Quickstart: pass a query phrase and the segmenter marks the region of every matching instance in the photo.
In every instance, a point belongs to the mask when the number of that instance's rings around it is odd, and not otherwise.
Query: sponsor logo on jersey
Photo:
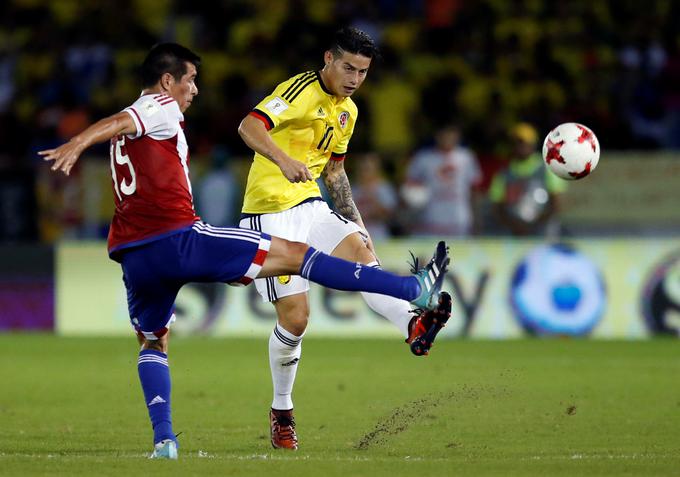
[[[157,102],[152,100],[147,100],[142,103],[141,108],[141,113],[146,117],[150,117],[157,113],[160,109],[160,108]]]
[[[319,107],[317,111],[317,116],[320,117],[325,117],[326,115],[326,114],[322,107]]]
[[[271,113],[277,116],[287,110],[289,107],[283,99],[278,97],[271,100],[264,105],[265,109]]]
[[[278,276],[277,278],[280,284],[284,285],[288,284],[291,280],[291,276],[289,275],[281,275],[283,276]]]
[[[338,120],[340,125],[343,130],[346,126],[349,118],[349,112],[345,111],[344,111],[338,116]]]

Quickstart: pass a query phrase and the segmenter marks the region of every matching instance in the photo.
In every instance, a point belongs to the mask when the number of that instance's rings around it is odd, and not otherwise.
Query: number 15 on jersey
[[[114,189],[119,201],[123,201],[123,196],[129,196],[135,193],[136,189],[136,176],[134,168],[125,148],[125,136],[120,136],[111,142],[111,148],[110,152],[111,162],[111,169]],[[127,168],[130,181],[127,180],[123,167]],[[120,183],[117,171],[120,165]]]

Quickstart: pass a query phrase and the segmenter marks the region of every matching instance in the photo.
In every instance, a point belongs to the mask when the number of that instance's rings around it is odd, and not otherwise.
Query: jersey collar
[[[335,96],[326,86],[323,81],[323,80],[319,71],[316,71],[317,78],[320,86],[325,93],[331,96]]]

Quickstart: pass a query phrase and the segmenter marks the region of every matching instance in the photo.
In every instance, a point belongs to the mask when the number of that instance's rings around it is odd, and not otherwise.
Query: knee
[[[284,326],[285,329],[296,336],[301,336],[305,331],[308,324],[308,316],[299,315],[299,316],[290,317],[286,320],[286,324]]]
[[[285,330],[297,336],[302,335],[305,331],[308,324],[309,316],[309,309],[306,303],[304,304],[301,303],[292,307],[288,307],[284,310],[278,310],[278,322]]]
[[[267,272],[266,276],[285,274],[297,274],[300,269],[309,246],[305,243],[286,240],[276,237],[272,237],[272,242],[267,260],[264,266]]]
[[[309,247],[307,244],[300,242],[288,242],[286,249],[286,256],[290,258],[292,264],[298,268],[301,266],[305,256]]]
[[[373,263],[377,261],[376,257],[366,245],[362,244],[356,247],[354,254],[355,260],[363,264]]]
[[[305,331],[308,323],[307,319],[301,319],[294,320],[287,320],[285,324],[280,324],[284,329],[290,333],[296,336],[301,336]]]
[[[161,339],[153,340],[145,339],[142,348],[146,350],[152,350],[160,352],[167,354],[168,347],[167,346],[168,341],[165,335]]]

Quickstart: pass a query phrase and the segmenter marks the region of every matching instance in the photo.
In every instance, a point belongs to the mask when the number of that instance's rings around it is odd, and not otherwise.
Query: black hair
[[[336,58],[340,57],[343,51],[364,56],[370,58],[379,58],[380,54],[379,50],[372,38],[364,32],[354,27],[344,27],[336,32],[332,45],[330,50]]]
[[[198,69],[201,61],[200,57],[188,49],[176,43],[161,43],[154,46],[147,55],[141,67],[142,87],[146,88],[154,86],[165,73],[170,73],[179,82],[182,77],[187,71],[186,62],[191,63]]]

